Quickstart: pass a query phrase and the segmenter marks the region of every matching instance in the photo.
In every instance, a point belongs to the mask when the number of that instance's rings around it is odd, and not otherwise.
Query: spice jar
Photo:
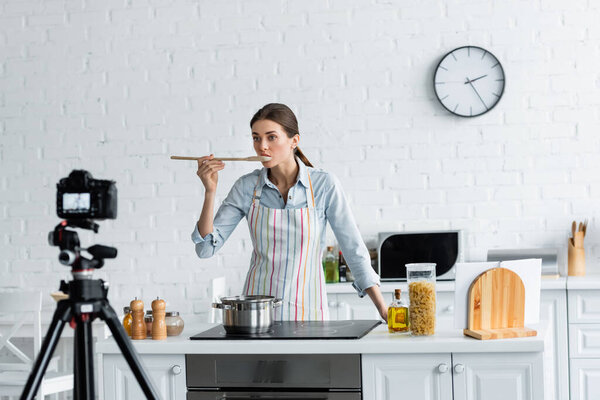
[[[129,306],[123,308],[124,316],[122,323],[127,335],[131,337],[131,333],[132,319],[131,310]]]
[[[153,314],[152,310],[147,310],[145,315],[144,318],[146,328],[147,336],[151,336],[152,334],[152,330]]]
[[[407,274],[407,279],[409,291],[409,316],[411,335],[433,335],[435,332],[436,316],[436,297],[435,284],[436,280],[435,269],[436,263],[413,263],[406,264]]]
[[[177,311],[166,312],[165,320],[167,331],[167,336],[177,336],[181,334],[184,328],[184,322]]]

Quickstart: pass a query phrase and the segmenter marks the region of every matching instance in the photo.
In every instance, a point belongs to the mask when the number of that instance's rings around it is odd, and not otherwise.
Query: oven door
[[[361,392],[274,392],[270,391],[260,392],[242,392],[222,391],[216,392],[212,391],[192,391],[187,393],[187,400],[256,400],[260,399],[275,400],[361,400]]]

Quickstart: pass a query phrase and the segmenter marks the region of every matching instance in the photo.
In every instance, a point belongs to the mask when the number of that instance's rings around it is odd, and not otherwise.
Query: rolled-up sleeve
[[[353,287],[357,290],[359,297],[364,297],[366,288],[381,284],[379,277],[372,267],[368,250],[362,239],[346,197],[339,181],[335,176],[329,174],[329,178],[326,201],[325,212],[326,217],[330,224],[349,268],[354,277]]]
[[[240,177],[235,183],[216,213],[213,223],[213,231],[203,237],[200,234],[196,222],[191,238],[195,245],[195,250],[199,258],[208,258],[214,255],[223,245],[246,213],[245,209],[249,206],[249,201],[246,197],[243,185],[243,181]]]

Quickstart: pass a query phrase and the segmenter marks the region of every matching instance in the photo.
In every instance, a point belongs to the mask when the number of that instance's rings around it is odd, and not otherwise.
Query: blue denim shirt
[[[261,197],[260,204],[268,208],[285,209],[307,208],[307,197],[305,188],[309,188],[308,171],[311,178],[315,200],[316,214],[321,226],[321,249],[325,247],[325,238],[326,222],[329,222],[349,268],[355,280],[352,284],[362,298],[365,294],[365,289],[380,284],[379,277],[371,266],[370,256],[357,227],[352,213],[340,183],[336,177],[326,171],[306,166],[303,162],[296,158],[299,168],[296,184],[288,191],[288,197],[285,203],[279,190],[268,178],[266,168],[258,169],[238,179],[216,213],[213,224],[214,231],[202,238],[196,225],[191,237],[194,243],[197,255],[201,258],[212,257],[224,243],[239,223],[241,219],[248,216],[256,183],[264,186]]]

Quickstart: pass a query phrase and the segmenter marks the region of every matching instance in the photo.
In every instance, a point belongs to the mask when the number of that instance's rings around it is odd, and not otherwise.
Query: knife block
[[[465,335],[481,340],[536,336],[537,332],[532,329],[524,327],[525,290],[523,283],[517,273],[505,268],[494,268],[484,272],[477,277],[470,286],[468,294],[468,328],[463,331]]]
[[[586,271],[585,258],[585,250],[583,246],[583,232],[576,232],[575,238],[568,238],[568,276],[584,276]]]

